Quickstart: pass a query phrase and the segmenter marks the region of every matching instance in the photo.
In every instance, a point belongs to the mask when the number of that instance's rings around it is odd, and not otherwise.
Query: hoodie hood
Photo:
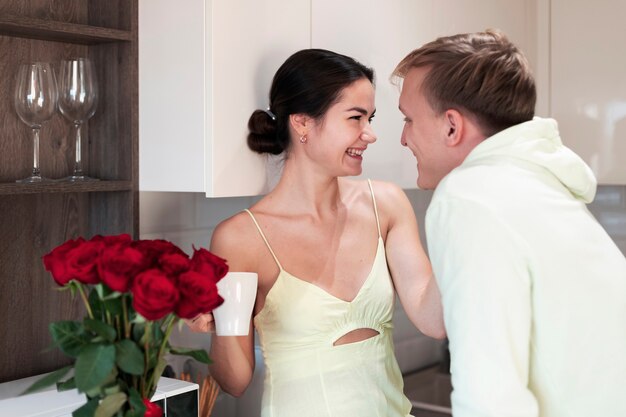
[[[576,154],[571,150],[564,146],[559,135],[557,122],[553,119],[535,117],[533,120],[516,125],[502,131],[486,139],[472,150],[465,160],[462,165],[470,164],[476,161],[493,156],[505,156],[523,160],[545,168],[550,172],[577,198],[587,203],[592,202],[596,192],[597,181],[590,167]]]

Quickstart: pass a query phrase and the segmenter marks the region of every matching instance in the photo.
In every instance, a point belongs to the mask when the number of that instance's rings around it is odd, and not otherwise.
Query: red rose
[[[151,269],[137,275],[132,284],[131,291],[133,295],[133,306],[137,312],[148,320],[157,320],[174,311],[174,308],[177,304],[179,297],[179,293],[173,282],[161,271],[157,269]]]
[[[159,266],[162,271],[171,276],[176,276],[180,274],[189,270],[191,265],[189,257],[185,254],[175,253],[167,253],[162,255],[159,259]]]
[[[151,402],[147,398],[143,398],[143,402],[146,407],[146,413],[145,411],[144,417],[162,417],[163,415],[163,410],[156,404]]]
[[[135,242],[134,245],[137,249],[143,252],[145,256],[149,267],[157,267],[159,258],[164,254],[172,254],[177,253],[186,256],[186,255],[182,250],[172,243],[168,241],[160,239],[155,239],[153,240],[140,240]]]
[[[67,260],[66,266],[68,275],[73,279],[85,284],[96,284],[100,282],[97,265],[100,254],[104,246],[102,242],[98,241],[87,241],[68,251],[66,256]]]
[[[211,311],[223,303],[223,299],[218,293],[216,283],[210,278],[203,274],[193,271],[189,271],[182,274],[178,277],[177,285],[180,292],[180,299],[176,309],[176,314],[182,318],[193,318],[200,314]]]
[[[197,249],[194,248],[194,253],[191,260],[191,269],[209,277],[215,282],[217,282],[227,274],[228,270],[228,266],[225,260],[217,256],[203,248]]]
[[[61,286],[66,284],[75,277],[68,272],[67,265],[67,254],[72,250],[83,244],[86,241],[81,237],[74,240],[69,240],[53,249],[51,252],[43,256],[43,262],[46,270],[51,273],[56,283]]]
[[[128,242],[119,241],[120,242],[104,248],[101,253],[98,263],[98,271],[102,282],[114,291],[125,292],[129,289],[132,279],[143,270],[145,263],[145,258],[142,252],[131,246]]]

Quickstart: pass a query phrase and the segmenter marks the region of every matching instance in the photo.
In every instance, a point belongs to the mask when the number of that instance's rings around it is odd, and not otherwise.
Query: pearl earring
[[[299,140],[301,143],[305,144],[307,142],[307,138],[306,135],[302,135]]]

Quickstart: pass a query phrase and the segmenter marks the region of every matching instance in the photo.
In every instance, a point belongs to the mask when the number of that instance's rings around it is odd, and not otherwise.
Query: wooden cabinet
[[[71,301],[69,294],[56,291],[53,279],[43,268],[40,257],[65,240],[79,236],[88,238],[96,234],[128,233],[138,237],[137,119],[137,0],[30,0],[3,0],[0,4],[0,156],[0,324],[0,382],[43,373],[57,368],[70,361],[55,349],[45,351],[51,344],[48,329],[49,322],[80,317],[79,303]],[[13,107],[13,97],[15,74],[20,63],[31,61],[50,61],[57,70],[62,59],[88,56],[95,64],[100,93],[98,109],[87,125],[88,142],[83,143],[83,166],[87,174],[103,180],[96,182],[84,183],[16,184],[15,180],[29,175],[32,164],[32,145],[29,128],[19,120]],[[73,169],[74,145],[68,122],[58,113],[41,130],[40,164],[43,175],[53,178],[68,176]]]
[[[265,167],[266,158],[250,151],[246,144],[248,118],[256,108],[267,108],[269,89],[273,75],[283,61],[294,52],[310,46],[310,0],[232,0],[226,1],[188,0],[181,3],[171,0],[139,0],[140,82],[140,190],[145,191],[189,191],[204,192],[211,197],[255,195],[268,190],[270,180]]]
[[[550,0],[551,11],[549,23],[550,31],[546,33],[545,43],[549,45],[550,115],[558,121],[563,142],[582,157],[592,168],[600,184],[626,184],[626,90],[626,57],[623,52],[626,41],[626,27],[623,20],[626,13],[626,3],[609,0],[600,0],[592,2],[574,2],[563,0]]]

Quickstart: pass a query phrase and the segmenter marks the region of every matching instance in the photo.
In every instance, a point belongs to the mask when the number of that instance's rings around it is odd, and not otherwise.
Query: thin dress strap
[[[368,179],[368,183],[371,193],[376,219],[379,237],[382,237],[381,233],[379,219],[377,208],[376,201],[371,181],[372,180]]]
[[[249,209],[245,209],[245,211],[249,214],[257,228],[262,238],[274,259],[276,263],[281,271],[283,270],[282,266],[278,260],[274,252],[268,242],[263,232],[256,219],[252,213]]]

